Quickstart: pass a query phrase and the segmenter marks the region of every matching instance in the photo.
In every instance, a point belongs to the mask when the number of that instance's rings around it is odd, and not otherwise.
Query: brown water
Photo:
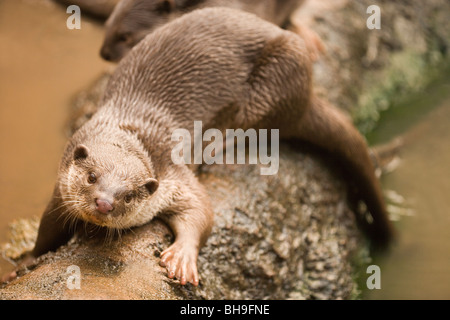
[[[7,225],[13,218],[23,218],[41,215],[51,194],[55,180],[58,164],[66,139],[64,128],[67,119],[70,99],[90,82],[109,65],[101,60],[98,53],[103,35],[102,26],[82,17],[80,30],[68,30],[65,23],[69,16],[63,8],[45,0],[0,0],[0,167],[0,242],[4,242],[6,238]],[[11,265],[0,258],[0,273]]]
[[[64,129],[71,98],[110,65],[100,59],[98,52],[103,37],[101,26],[83,17],[81,30],[67,30],[66,21],[68,16],[62,8],[44,0],[0,0],[0,224],[0,243],[6,240],[7,224],[14,219],[41,215],[51,194],[56,175],[57,166],[66,140]],[[402,161],[397,170],[383,177],[382,181],[385,189],[393,190],[406,199],[402,206],[413,211],[414,216],[403,216],[396,224],[400,234],[399,242],[388,256],[378,258],[372,262],[380,265],[382,274],[382,290],[364,292],[364,298],[375,299],[406,299],[427,298],[450,299],[450,129],[450,94],[439,102],[429,99],[420,102],[428,112],[417,112],[416,108],[406,109],[400,117],[392,117],[378,129],[384,140],[399,134],[406,134],[409,142],[401,152]],[[0,258],[0,274],[11,265]],[[446,83],[441,91],[450,92],[450,86]],[[436,91],[423,94],[433,98]]]
[[[411,126],[404,135],[406,144],[400,154],[402,159],[397,169],[382,178],[383,188],[393,190],[406,200],[398,207],[406,210],[407,216],[401,216],[396,225],[399,232],[399,240],[388,255],[372,261],[381,267],[381,290],[366,291],[365,296],[370,299],[450,299],[450,129],[450,75],[445,82],[438,85],[429,92],[425,92],[418,103],[422,105],[419,109],[411,105],[412,110],[405,108],[386,122],[379,130],[390,131],[398,123],[400,127],[407,123]],[[432,101],[443,92],[447,92],[440,102]],[[429,104],[430,99],[435,105]],[[417,113],[422,116],[417,119]]]

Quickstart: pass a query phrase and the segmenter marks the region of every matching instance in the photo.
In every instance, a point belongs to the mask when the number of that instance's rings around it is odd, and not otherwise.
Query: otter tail
[[[337,155],[341,163],[345,166],[353,180],[353,182],[357,188],[360,199],[364,201],[373,219],[371,222],[365,221],[363,226],[368,234],[374,245],[378,247],[385,247],[394,236],[394,229],[389,219],[382,193],[381,186],[375,175],[375,169],[372,163],[365,140],[347,116],[340,110],[328,103],[316,97],[312,97],[312,103],[306,111],[300,122],[299,133],[302,140],[309,142],[327,151],[332,154]]]

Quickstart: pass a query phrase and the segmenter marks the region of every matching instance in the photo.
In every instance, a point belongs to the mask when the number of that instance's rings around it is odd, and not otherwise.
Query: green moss
[[[367,289],[366,283],[367,277],[366,268],[371,264],[372,260],[369,250],[367,245],[360,247],[356,253],[352,257],[351,264],[354,271],[352,275],[353,283],[355,284],[351,293],[350,298],[352,300],[359,300],[365,298],[365,293]]]
[[[380,112],[406,102],[410,99],[413,94],[422,92],[432,81],[440,76],[447,70],[450,65],[450,59],[437,50],[433,50],[424,55],[413,52],[404,51],[393,54],[390,60],[388,68],[377,74],[370,73],[371,78],[364,79],[364,87],[369,88],[359,97],[358,106],[352,114],[355,123],[360,131],[365,134],[373,130],[380,118]]]

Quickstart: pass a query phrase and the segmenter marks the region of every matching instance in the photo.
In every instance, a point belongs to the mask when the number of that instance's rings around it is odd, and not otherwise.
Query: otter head
[[[109,61],[119,61],[134,46],[139,42],[148,34],[155,30],[156,28],[165,24],[177,16],[178,6],[183,2],[189,1],[171,0],[121,0],[117,5],[107,21],[106,26],[105,38],[100,53],[103,58]]]
[[[159,184],[152,173],[150,160],[129,148],[116,144],[104,144],[94,143],[90,145],[80,144],[76,146],[71,154],[72,159],[68,162],[68,166],[60,180],[62,197],[70,215],[82,220],[101,226],[118,229],[128,228],[134,226],[141,225],[149,221],[154,215],[151,208],[151,200],[158,188]]]

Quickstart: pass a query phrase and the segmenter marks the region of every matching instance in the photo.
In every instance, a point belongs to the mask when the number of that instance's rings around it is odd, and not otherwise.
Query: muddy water
[[[379,265],[381,269],[381,290],[366,290],[364,296],[370,299],[450,299],[450,72],[444,82],[433,86],[415,101],[385,115],[381,120],[381,125],[372,135],[372,141],[382,141],[397,135],[403,136],[406,142],[400,154],[401,161],[397,169],[382,178],[384,189],[394,191],[405,199],[400,201],[396,205],[395,211],[406,213],[396,223],[399,233],[399,240],[388,255],[376,259],[372,262]]]
[[[101,25],[82,17],[80,30],[68,30],[65,23],[69,16],[64,9],[46,0],[0,0],[0,183],[0,242],[6,241],[7,223],[14,219],[41,215],[51,194],[56,175],[57,166],[66,140],[64,129],[71,97],[90,82],[103,70],[110,66],[101,60],[98,53],[102,38],[102,29]],[[0,275],[10,264],[0,258]]]

